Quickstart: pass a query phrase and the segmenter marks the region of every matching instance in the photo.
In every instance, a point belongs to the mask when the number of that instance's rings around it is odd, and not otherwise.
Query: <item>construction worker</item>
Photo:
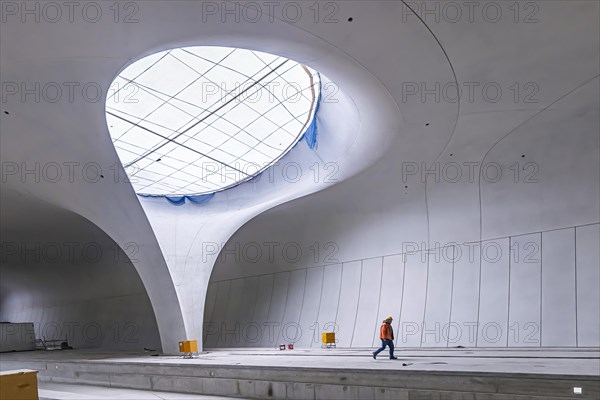
[[[394,355],[394,342],[393,344],[394,338],[393,329],[391,325],[393,318],[389,315],[383,322],[380,327],[380,338],[382,342],[382,346],[374,352],[372,354],[374,359],[376,359],[377,355],[387,347],[385,346],[389,346],[390,359],[398,359]]]

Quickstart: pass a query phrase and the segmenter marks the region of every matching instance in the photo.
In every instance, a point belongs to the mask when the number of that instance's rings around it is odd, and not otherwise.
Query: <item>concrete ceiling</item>
[[[521,226],[502,223],[502,212],[492,211],[483,223],[482,215],[499,193],[474,185],[432,185],[415,176],[402,180],[402,169],[405,165],[448,161],[452,157],[461,162],[501,160],[506,163],[538,151],[540,141],[560,140],[566,128],[551,116],[575,118],[568,132],[587,132],[554,172],[542,171],[553,176],[566,168],[577,168],[578,157],[586,167],[598,162],[598,137],[588,133],[598,127],[598,88],[600,36],[597,1],[537,2],[536,22],[524,21],[532,12],[523,1],[517,23],[507,7],[498,22],[489,22],[478,9],[471,22],[466,14],[457,22],[424,14],[415,17],[403,2],[373,1],[322,3],[318,24],[304,7],[305,17],[293,23],[281,17],[253,22],[213,15],[206,2],[174,1],[141,1],[117,15],[101,2],[103,17],[90,24],[77,9],[71,23],[65,10],[59,22],[21,20],[19,2],[16,15],[3,3],[0,62],[3,97],[0,118],[2,166],[2,232],[11,235],[58,234],[88,227],[64,222],[61,212],[77,215],[100,228],[120,246],[133,241],[141,247],[136,266],[154,307],[164,346],[185,337],[193,318],[184,312],[163,312],[187,301],[188,293],[175,288],[171,281],[173,258],[190,256],[190,247],[182,246],[167,257],[165,251],[176,232],[199,236],[203,242],[225,242],[242,224],[267,209],[310,193],[314,194],[276,209],[255,221],[272,233],[285,231],[309,214],[331,222],[326,231],[347,230],[351,236],[387,217],[407,227],[396,240],[470,240],[576,222],[598,219],[598,188],[589,184],[598,178],[598,168],[582,171],[570,193],[590,187],[582,212],[559,208],[550,199],[545,214]],[[141,204],[124,175],[107,130],[104,114],[104,96],[116,73],[131,62],[153,52],[173,47],[214,44],[250,48],[275,53],[309,64],[337,85],[347,101],[323,106],[321,162],[338,162],[342,182],[315,194],[331,185],[315,185],[240,187],[216,197],[214,202],[200,211],[181,211],[194,216],[195,229],[181,228],[189,219],[165,230],[157,220],[165,217],[164,206],[149,202]],[[459,102],[451,101],[440,91],[441,101],[421,96],[422,83],[429,88],[455,83],[466,90],[469,82],[476,83],[473,102],[464,94]],[[331,122],[345,105],[350,110],[357,112],[343,129]],[[503,89],[499,100],[482,99],[485,84]],[[195,317],[202,314],[204,289],[189,307]],[[53,103],[43,87],[62,86],[62,97]],[[327,139],[345,142],[343,154],[327,149]],[[207,284],[215,258],[205,261],[201,280]],[[39,83],[41,98],[22,94],[23,85],[35,87]],[[325,23],[328,4],[335,4],[336,23]],[[301,231],[319,230],[317,217],[306,220]],[[397,244],[382,244],[366,251],[380,254],[393,249]],[[456,238],[456,219],[448,218],[448,211],[461,216],[462,227]],[[55,180],[50,169],[59,164],[62,176]],[[22,170],[40,167],[41,178]],[[564,211],[563,218],[547,219],[557,209]],[[136,22],[124,24],[123,20],[132,11]],[[65,88],[74,81],[73,101]],[[528,197],[521,201],[534,208],[536,201]],[[370,222],[349,216],[372,215]],[[559,155],[549,152],[544,160],[555,160]],[[224,229],[202,230],[207,223]],[[103,92],[96,100],[95,87]],[[527,95],[536,102],[524,102]],[[533,124],[538,133],[530,134]]]

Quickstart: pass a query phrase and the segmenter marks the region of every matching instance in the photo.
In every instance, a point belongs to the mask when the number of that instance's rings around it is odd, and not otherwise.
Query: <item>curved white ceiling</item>
[[[194,195],[211,193],[234,186],[255,176],[286,154],[301,138],[313,117],[320,88],[319,77],[316,71],[289,59],[261,52],[224,47],[203,46],[172,49],[148,56],[130,65],[114,79],[106,103],[106,117],[113,143],[137,193],[145,195]]]
[[[339,260],[350,260],[392,253],[403,243],[462,241],[475,239],[500,237],[501,232],[486,228],[502,217],[501,231],[528,232],[597,220],[597,212],[581,213],[579,203],[553,193],[573,193],[593,205],[598,198],[598,148],[579,140],[578,151],[559,150],[543,166],[545,187],[536,191],[533,184],[510,186],[541,194],[539,198],[515,197],[509,202],[510,191],[480,192],[478,184],[442,182],[425,193],[421,172],[405,183],[402,168],[412,162],[421,170],[429,169],[450,139],[441,162],[480,163],[491,145],[549,104],[598,74],[598,2],[543,2],[539,23],[516,23],[508,11],[498,23],[463,18],[455,23],[411,16],[401,2],[371,1],[340,2],[339,24],[317,23],[308,11],[297,24],[264,15],[260,22],[222,22],[221,15],[207,16],[207,23],[198,24],[204,2],[177,1],[173,2],[142,2],[138,24],[116,24],[108,11],[99,23],[36,22],[30,14],[26,23],[17,15],[9,15],[6,23],[0,24],[1,38],[19,38],[2,41],[0,62],[3,82],[13,82],[20,88],[56,82],[98,83],[105,89],[126,61],[141,54],[200,43],[261,49],[308,63],[339,84],[351,99],[361,100],[335,118],[328,118],[326,105],[319,110],[320,133],[350,115],[361,123],[357,129],[338,129],[341,135],[356,134],[357,143],[337,157],[323,157],[319,178],[332,171],[323,168],[327,162],[349,159],[334,177],[355,177],[273,212],[270,216],[291,215],[264,233],[286,233],[278,241],[339,243]],[[82,166],[86,160],[102,165],[105,178],[91,184],[78,169],[74,182],[65,168],[61,182],[40,181],[16,171],[3,182],[2,218],[30,207],[19,199],[26,197],[55,204],[84,216],[109,234],[120,247],[133,240],[140,246],[135,263],[155,309],[164,351],[177,352],[177,342],[183,338],[202,338],[204,290],[217,255],[202,263],[202,244],[225,242],[239,225],[266,208],[308,194],[296,183],[293,195],[273,200],[272,191],[262,190],[260,200],[252,185],[240,185],[231,203],[232,191],[224,191],[204,207],[169,207],[171,213],[151,219],[171,223],[162,233],[153,233],[147,204],[159,206],[165,201],[137,200],[130,184],[110,174],[117,156],[105,132],[103,104],[89,102],[79,91],[73,103],[64,94],[61,102],[35,101],[35,95],[22,92],[6,96],[0,116],[3,164],[29,168],[57,163]],[[588,101],[589,109],[565,107],[574,110],[574,127],[548,120],[538,128],[549,135],[534,141],[520,129],[495,149],[486,161],[504,165],[506,146],[520,155],[554,148],[546,144],[574,138],[568,132],[598,132],[596,103]],[[459,102],[435,101],[435,96],[424,94],[436,85],[456,82],[451,70],[455,70],[458,81],[479,84],[475,101],[464,95]],[[381,115],[381,102],[372,102],[373,91],[354,78],[358,68],[377,82],[395,112]],[[518,82],[520,89],[530,81],[539,86],[538,103],[527,103],[515,101],[510,86]],[[500,102],[482,100],[481,88],[487,83],[499,83],[505,91]],[[210,220],[190,223],[189,216],[218,209],[223,213]],[[573,160],[581,160],[581,148],[596,157],[583,168],[573,168]],[[590,186],[591,197],[564,183],[566,179]],[[270,203],[249,209],[245,200],[251,196],[257,203],[267,197]],[[374,133],[395,138],[389,144],[372,137]],[[556,205],[574,204],[573,212],[557,211]],[[184,278],[180,287],[172,283],[173,271]],[[17,193],[12,201],[3,201],[9,187]],[[370,157],[368,170],[354,161]],[[418,93],[407,95],[406,85],[418,87]],[[300,146],[289,157],[309,152]],[[18,220],[12,226],[34,229]],[[159,237],[173,236],[166,247]],[[528,219],[521,216],[540,204]],[[259,219],[262,230],[272,220]],[[276,227],[286,224],[293,235]],[[321,140],[319,154],[329,148]],[[482,207],[487,221],[480,226]],[[373,147],[386,147],[376,155]],[[324,83],[323,105],[328,96]],[[366,240],[379,246],[364,246]],[[252,239],[261,243],[266,236]]]

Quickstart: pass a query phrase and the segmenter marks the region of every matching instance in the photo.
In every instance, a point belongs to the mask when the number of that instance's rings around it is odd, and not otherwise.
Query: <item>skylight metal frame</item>
[[[175,196],[208,194],[227,189],[252,179],[281,159],[301,138],[313,118],[320,87],[320,80],[316,71],[285,58],[242,49],[204,47],[195,47],[170,50],[144,58],[128,67],[114,81],[127,83],[107,97],[106,114],[113,143],[126,169],[142,163],[139,169],[128,173],[138,194]],[[190,89],[197,90],[198,82],[216,84],[221,97],[210,104],[189,101],[178,96]],[[205,76],[213,70],[218,70],[222,77],[225,70],[247,78],[239,86],[248,85],[237,94]],[[153,77],[169,66],[173,74],[173,57],[189,75],[173,76],[173,82],[161,79],[157,82],[143,83],[136,81],[153,68]],[[146,102],[138,107],[124,104],[120,106],[116,96],[128,85],[134,85],[146,98]],[[302,77],[299,92],[286,97],[271,90],[270,85],[276,82],[293,87],[286,75]],[[254,69],[248,73],[223,64],[234,54],[239,58],[255,56],[261,63],[254,61]],[[263,102],[260,109],[254,108],[248,98],[240,100],[244,94],[260,94],[266,92],[275,99],[273,104]],[[167,126],[157,122],[152,116],[177,116],[181,113],[186,119],[174,126]],[[221,175],[221,185],[208,178],[216,174],[222,174],[224,170],[241,174],[229,182]],[[194,68],[194,58],[182,61],[182,52],[211,66],[203,72]],[[128,77],[131,70],[136,71],[139,62],[148,62],[151,57],[156,58],[138,73]],[[256,136],[251,125],[275,128],[272,132],[260,130],[261,136]],[[213,138],[219,138],[219,144],[210,143],[210,138],[202,140],[201,132],[212,132]],[[209,53],[226,55],[218,59],[203,56],[202,49],[210,49]],[[289,102],[290,97],[300,95],[303,109]],[[205,168],[209,159],[219,167],[209,171]],[[302,128],[291,132],[287,126],[294,123]],[[201,177],[190,173],[191,165],[195,171],[203,170]],[[258,169],[251,173],[242,169],[258,165]],[[230,133],[217,125],[236,127]],[[280,148],[271,140],[278,134],[283,135],[278,137]],[[140,143],[151,137],[161,139],[148,142],[157,144]],[[134,143],[127,142],[128,134],[140,142]],[[188,159],[184,160],[169,155],[174,152]],[[240,124],[240,117],[250,122]],[[167,108],[178,113],[169,115]],[[119,120],[120,127],[111,131]],[[243,139],[252,140],[253,145],[246,143]],[[174,88],[180,89],[173,93],[167,92]],[[201,169],[196,164],[203,160]],[[283,119],[286,112],[291,118]]]

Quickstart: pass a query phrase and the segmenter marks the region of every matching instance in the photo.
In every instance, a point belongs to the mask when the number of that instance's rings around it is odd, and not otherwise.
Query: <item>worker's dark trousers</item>
[[[386,346],[389,346],[390,359],[394,357],[394,345],[393,340],[391,340],[381,339],[382,343],[382,346],[374,352],[375,356],[376,356],[386,348]]]

